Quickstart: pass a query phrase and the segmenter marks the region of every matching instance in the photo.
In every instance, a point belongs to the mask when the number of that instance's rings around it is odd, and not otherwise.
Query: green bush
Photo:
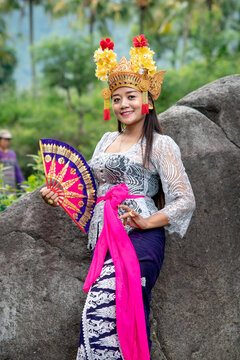
[[[208,83],[228,75],[240,73],[240,67],[239,56],[231,57],[219,58],[215,59],[215,67],[210,69],[205,61],[195,61],[188,65],[184,66],[178,70],[172,68],[167,70],[163,84],[162,88],[162,92],[159,99],[156,103],[157,112],[160,113],[166,110],[173,105],[184,96]]]
[[[18,189],[12,189],[7,185],[3,185],[3,173],[6,169],[6,167],[3,167],[3,164],[0,164],[0,211],[2,211],[19,199],[22,195],[23,196],[28,192],[34,191],[44,184],[45,180],[43,166],[41,156],[39,151],[37,155],[28,155],[34,162],[27,165],[33,170],[33,174],[29,175],[27,181],[23,182]]]

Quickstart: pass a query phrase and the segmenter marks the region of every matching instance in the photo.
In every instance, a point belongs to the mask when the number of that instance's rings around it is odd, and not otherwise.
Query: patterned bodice
[[[165,227],[170,233],[177,232],[182,237],[185,233],[188,227],[195,205],[194,195],[182,162],[179,149],[175,142],[168,136],[155,133],[151,157],[151,161],[147,168],[143,168],[143,154],[146,144],[140,140],[127,151],[119,153],[105,153],[105,151],[114,140],[119,136],[118,132],[109,133],[105,134],[97,145],[92,158],[90,162],[90,166],[96,182],[98,196],[104,196],[109,189],[113,186],[124,182],[130,190],[130,194],[139,195],[144,195],[144,198],[132,199],[127,199],[123,203],[127,205],[139,213],[145,218],[159,211],[167,215],[169,220],[170,225]],[[104,202],[102,201],[96,205],[90,227],[89,232],[89,247],[93,250],[103,225],[103,210]],[[158,210],[152,198],[158,191],[160,178],[165,196],[165,205],[163,209]],[[127,225],[126,230],[129,232],[132,228]],[[119,209],[119,215],[124,211]]]

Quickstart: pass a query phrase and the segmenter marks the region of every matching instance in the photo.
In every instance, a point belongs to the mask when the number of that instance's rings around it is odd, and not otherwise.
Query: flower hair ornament
[[[165,70],[157,72],[156,71],[155,61],[153,61],[154,52],[149,47],[148,41],[143,34],[133,38],[133,46],[130,51],[130,62],[124,56],[117,64],[117,54],[113,51],[114,43],[108,38],[100,40],[100,46],[94,53],[94,59],[96,63],[96,73],[97,78],[103,81],[107,81],[109,87],[102,90],[102,96],[104,100],[104,109],[103,116],[104,120],[108,120],[111,118],[110,111],[110,99],[113,93],[117,88],[124,87],[130,87],[142,92],[143,103],[142,106],[142,114],[149,114],[148,93],[150,93],[154,101],[159,97],[161,90],[161,85],[164,78]]]

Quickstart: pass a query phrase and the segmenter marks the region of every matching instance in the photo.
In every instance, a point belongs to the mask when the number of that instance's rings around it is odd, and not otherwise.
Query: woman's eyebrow
[[[137,91],[133,89],[134,90],[130,90],[126,92],[126,94],[133,93],[137,92]],[[119,94],[116,94],[112,95],[112,97],[117,96],[122,96]]]
[[[133,89],[128,91],[125,93],[130,93],[134,92],[134,93],[138,91],[134,89]]]

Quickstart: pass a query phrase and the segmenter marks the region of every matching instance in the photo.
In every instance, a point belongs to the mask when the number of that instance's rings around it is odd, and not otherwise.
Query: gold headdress
[[[148,99],[148,91],[152,96],[153,100],[156,100],[159,96],[161,91],[161,87],[164,77],[165,71],[156,72],[156,67],[153,58],[154,52],[150,50],[148,42],[144,35],[139,35],[133,39],[134,47],[131,48],[130,53],[130,61],[123,57],[118,64],[116,60],[116,53],[113,52],[114,44],[109,38],[100,41],[100,47],[94,52],[94,58],[97,64],[96,75],[102,81],[107,80],[109,87],[102,90],[102,95],[104,102],[104,120],[110,120],[110,98],[115,90],[120,87],[129,87],[134,88],[142,92],[143,96],[142,114],[149,114]]]

